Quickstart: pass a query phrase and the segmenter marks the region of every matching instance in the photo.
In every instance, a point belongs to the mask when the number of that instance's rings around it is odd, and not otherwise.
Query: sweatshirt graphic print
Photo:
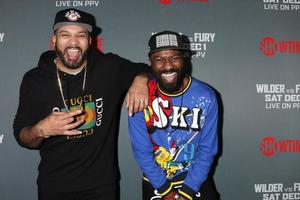
[[[217,104],[213,90],[202,82],[192,78],[190,78],[188,85],[182,93],[174,95],[165,94],[158,89],[156,80],[152,80],[148,82],[149,96],[149,106],[145,108],[143,113],[139,113],[129,119],[129,130],[132,142],[133,151],[137,161],[147,178],[156,189],[163,186],[167,180],[171,181],[173,177],[185,172],[188,174],[183,182],[195,191],[198,191],[202,183],[206,178],[215,154],[217,150],[217,138],[216,134],[217,122]]]

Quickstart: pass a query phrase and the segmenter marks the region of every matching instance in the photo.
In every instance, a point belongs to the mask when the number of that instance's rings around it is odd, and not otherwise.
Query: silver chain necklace
[[[63,92],[63,90],[61,80],[59,74],[59,70],[57,66],[57,59],[58,58],[54,59],[54,63],[56,64],[56,68],[57,78],[58,83],[61,96],[62,100],[66,110],[69,112],[70,112],[70,110],[67,105],[66,102]],[[87,68],[85,64],[84,68],[85,72],[84,71],[84,76],[82,88],[82,93],[84,93],[86,82],[86,80]],[[83,109],[82,108],[83,98],[79,106],[79,109]]]

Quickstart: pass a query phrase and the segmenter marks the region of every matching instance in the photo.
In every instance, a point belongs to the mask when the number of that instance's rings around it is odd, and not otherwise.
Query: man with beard
[[[215,200],[219,199],[213,180],[209,175],[214,158],[217,152],[217,129],[218,113],[217,102],[214,90],[203,82],[194,78],[189,75],[192,51],[190,51],[187,37],[171,31],[163,31],[152,36],[149,41],[149,59],[155,79],[149,80],[148,85],[149,96],[148,107],[129,118],[129,132],[132,144],[132,148],[137,162],[144,174],[143,181],[143,200],[158,199],[171,200],[175,199],[186,200],[194,199],[209,200]]]
[[[104,54],[91,47],[93,31],[96,29],[94,17],[90,14],[76,9],[67,9],[57,12],[53,27],[54,35],[52,39],[55,46],[55,51],[48,51],[42,54],[37,67],[31,70],[24,75],[20,91],[19,107],[14,122],[14,132],[16,139],[21,146],[33,149],[39,149],[41,160],[39,165],[38,188],[38,200],[114,200],[118,198],[119,171],[117,162],[117,151],[118,125],[122,103],[125,95],[133,79],[134,81],[129,103],[129,111],[142,110],[147,103],[144,99],[148,100],[147,91],[147,77],[141,74],[134,79],[137,74],[147,71],[148,65],[133,63],[112,53]]]

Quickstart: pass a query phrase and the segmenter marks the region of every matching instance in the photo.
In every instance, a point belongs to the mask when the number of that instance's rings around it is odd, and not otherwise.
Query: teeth
[[[169,78],[176,75],[176,72],[171,72],[173,73],[166,73],[160,74],[163,76],[161,77]]]
[[[77,49],[68,49],[67,51],[69,55],[74,56],[76,56],[79,52],[79,50]]]

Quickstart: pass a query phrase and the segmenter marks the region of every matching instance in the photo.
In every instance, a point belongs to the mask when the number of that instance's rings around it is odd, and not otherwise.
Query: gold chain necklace
[[[63,90],[61,80],[59,75],[59,71],[57,70],[59,70],[57,66],[57,57],[56,59],[55,57],[54,62],[56,66],[57,79],[58,83],[61,96],[63,103],[67,111],[70,112],[70,110],[67,105],[66,102],[63,92]],[[85,69],[83,82],[82,89],[82,93],[84,93],[86,82],[86,80],[87,68],[85,64],[84,69]],[[80,101],[79,109],[82,109],[83,97],[81,103]]]

